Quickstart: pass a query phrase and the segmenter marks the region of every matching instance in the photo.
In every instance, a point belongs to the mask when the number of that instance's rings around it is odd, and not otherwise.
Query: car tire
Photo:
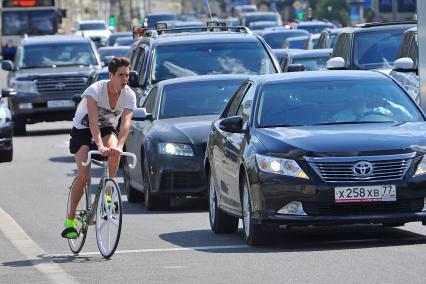
[[[252,209],[250,193],[250,188],[249,183],[244,173],[242,185],[242,207],[243,223],[243,227],[244,237],[247,244],[251,246],[263,245],[267,243],[267,238],[266,233],[263,229],[262,225],[255,223],[252,214]]]
[[[0,162],[11,162],[13,158],[13,145],[10,150],[1,150],[0,153]]]
[[[14,117],[13,120],[13,127],[14,135],[17,136],[25,136],[26,132],[26,122],[24,118],[18,117]]]
[[[156,196],[152,194],[151,183],[150,183],[148,166],[146,158],[145,158],[142,166],[143,176],[144,191],[145,201],[145,205],[146,209],[150,211],[165,210],[170,208],[170,199],[165,197]]]
[[[236,232],[238,228],[239,218],[230,215],[221,210],[218,206],[216,190],[213,175],[211,170],[208,175],[209,179],[208,180],[209,214],[210,226],[212,231],[217,234],[228,233],[232,233]]]
[[[130,183],[130,171],[127,159],[122,159],[124,160],[122,164],[123,168],[123,174],[124,186],[127,193],[127,199],[129,203],[135,203],[144,201],[144,194],[133,187]]]

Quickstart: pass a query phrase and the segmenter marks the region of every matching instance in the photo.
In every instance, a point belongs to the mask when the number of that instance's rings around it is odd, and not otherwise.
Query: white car
[[[80,21],[77,26],[74,33],[77,35],[79,35],[90,38],[96,45],[98,47],[106,46],[108,43],[108,39],[112,33],[104,21],[100,20],[88,20],[86,21]]]

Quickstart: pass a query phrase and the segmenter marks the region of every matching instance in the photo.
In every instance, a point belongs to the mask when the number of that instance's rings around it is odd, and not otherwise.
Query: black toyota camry
[[[396,226],[413,221],[426,222],[425,198],[426,194],[426,129],[425,116],[401,86],[386,75],[371,71],[340,71],[318,72],[314,71],[254,77],[245,81],[229,102],[218,120],[213,123],[207,145],[205,165],[209,183],[209,213],[212,230],[218,234],[237,231],[239,218],[243,218],[244,234],[248,244],[255,245],[268,241],[264,233],[265,226],[296,226],[365,223],[377,223]]]
[[[144,197],[147,210],[166,209],[170,203],[170,197],[207,196],[207,186],[203,164],[207,139],[212,122],[220,113],[234,92],[248,75],[207,75],[194,77],[186,77],[162,81],[155,85],[148,95],[143,104],[143,109],[139,109],[134,112],[132,125],[125,146],[127,151],[135,153],[139,159],[138,165],[134,170],[124,165],[124,181],[128,194],[128,202],[141,201]]]

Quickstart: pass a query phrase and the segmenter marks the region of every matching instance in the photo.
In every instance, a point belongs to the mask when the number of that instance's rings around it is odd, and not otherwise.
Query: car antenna
[[[213,20],[213,19],[210,7],[209,2],[209,0],[206,0],[208,9],[209,11],[210,19]]]

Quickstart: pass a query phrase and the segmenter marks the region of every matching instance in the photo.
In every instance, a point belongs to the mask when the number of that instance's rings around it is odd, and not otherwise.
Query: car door
[[[240,212],[241,208],[239,185],[239,164],[242,154],[242,146],[244,146],[245,133],[227,133],[223,140],[224,144],[223,149],[224,155],[223,162],[223,166],[222,166],[225,183],[229,190],[228,196],[230,200],[230,205],[232,209]],[[250,84],[246,89],[243,98],[238,107],[236,115],[243,117],[243,128],[244,130],[247,126],[255,93],[255,84]]]
[[[138,185],[142,185],[142,172],[141,167],[142,163],[141,158],[141,147],[143,143],[145,136],[146,129],[153,123],[150,119],[145,121],[132,121],[130,128],[128,137],[126,141],[126,150],[135,154],[138,159],[137,164],[138,166],[134,169],[130,169],[130,175],[131,181],[135,181]],[[154,116],[156,102],[157,100],[158,87],[154,87],[149,94],[143,105],[147,113],[152,113],[155,120],[155,114]]]
[[[212,149],[212,154],[211,165],[213,168],[212,170],[214,175],[216,184],[218,189],[217,195],[220,206],[231,207],[231,201],[229,197],[229,189],[224,178],[223,172],[224,160],[224,142],[229,133],[222,131],[218,126],[221,120],[217,120],[214,125],[211,145]],[[230,103],[223,113],[222,118],[230,117],[236,115],[237,110],[243,96],[248,85],[245,83],[238,89],[236,93],[233,97]]]

